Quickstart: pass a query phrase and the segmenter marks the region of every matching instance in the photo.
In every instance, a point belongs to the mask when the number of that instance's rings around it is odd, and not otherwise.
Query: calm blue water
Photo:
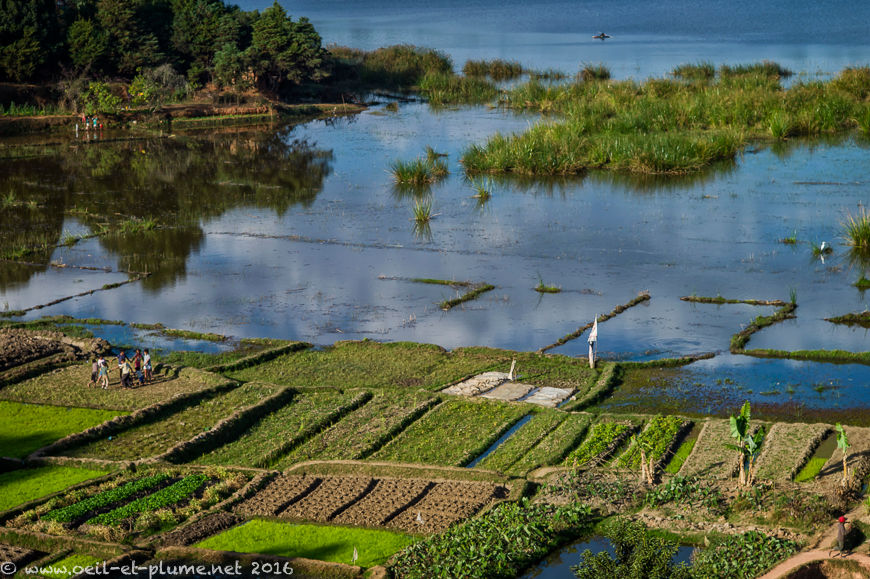
[[[557,68],[573,74],[582,62],[606,62],[617,78],[662,75],[681,63],[708,59],[718,64],[773,59],[799,72],[836,71],[847,65],[870,60],[868,26],[870,19],[870,2],[778,0],[760,2],[747,0],[666,0],[655,2],[641,0],[524,2],[520,0],[450,0],[435,2],[419,0],[382,0],[362,2],[339,0],[283,0],[279,1],[293,17],[308,16],[327,43],[370,49],[392,44],[407,43],[436,48],[449,53],[460,68],[467,58],[509,58],[535,68]],[[237,3],[244,9],[265,9],[272,0],[243,0]],[[601,30],[613,36],[604,43],[590,38]]]

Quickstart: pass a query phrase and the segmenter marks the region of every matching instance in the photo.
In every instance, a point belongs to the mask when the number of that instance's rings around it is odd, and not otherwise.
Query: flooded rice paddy
[[[126,280],[132,273],[149,272],[146,279],[28,312],[26,318],[58,314],[148,323],[234,336],[300,339],[326,345],[342,339],[413,340],[450,347],[480,345],[525,350],[539,349],[647,290],[652,298],[600,325],[599,353],[608,359],[645,360],[716,351],[717,357],[691,365],[678,380],[651,379],[623,389],[607,404],[613,408],[671,408],[700,413],[723,413],[748,398],[777,415],[793,415],[796,401],[807,413],[865,407],[868,367],[759,359],[728,354],[729,338],[759,315],[771,315],[773,307],[697,304],[679,301],[685,295],[788,300],[795,292],[798,316],[754,334],[747,348],[867,350],[867,330],[828,323],[823,318],[867,309],[865,294],[852,286],[864,269],[849,260],[840,223],[866,203],[870,189],[870,148],[858,138],[752,146],[735,161],[689,177],[631,177],[596,172],[574,179],[536,180],[496,178],[485,180],[493,198],[481,204],[458,162],[464,148],[494,133],[522,130],[538,118],[482,107],[436,110],[423,103],[399,103],[398,113],[376,106],[357,116],[282,128],[248,129],[133,140],[76,141],[72,134],[51,145],[6,145],[1,152],[3,247],[47,242],[51,247],[19,262],[0,262],[0,307],[17,311]],[[427,145],[447,155],[450,177],[426,190],[397,189],[388,171],[391,161],[422,156]],[[416,277],[491,283],[497,288],[445,313],[438,304],[466,290],[415,282]],[[427,232],[414,227],[411,210],[419,199],[431,199],[434,215]],[[157,225],[145,231],[124,232],[121,221],[151,218]],[[585,355],[585,335],[551,352]],[[812,255],[811,244],[825,241],[835,249],[823,262]],[[540,282],[562,288],[559,294],[541,294],[532,289]],[[62,245],[75,237],[102,231],[110,232]],[[794,246],[779,242],[795,234]]]

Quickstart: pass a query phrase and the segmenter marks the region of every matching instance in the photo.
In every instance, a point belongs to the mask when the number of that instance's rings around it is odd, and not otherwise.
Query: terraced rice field
[[[436,401],[434,395],[424,390],[393,389],[377,390],[372,399],[357,410],[353,411],[336,424],[315,436],[289,453],[276,464],[276,468],[283,469],[295,463],[308,460],[340,460],[363,459],[369,456],[401,431],[406,422],[410,422],[414,416],[424,414]]]
[[[461,466],[466,464],[486,449],[514,423],[527,413],[527,408],[520,404],[511,404],[481,399],[449,399],[409,426],[400,436],[371,457],[376,460],[451,466]]]
[[[105,475],[106,471],[60,466],[45,466],[35,468],[19,469],[0,474],[0,512],[32,500],[60,491],[85,481]]]
[[[730,478],[739,466],[738,452],[727,449],[725,445],[731,443],[729,420],[709,419],[704,424],[692,452],[686,460],[678,473],[684,476],[695,475],[713,478]]]
[[[47,530],[56,533],[62,525],[64,533],[89,534],[106,539],[107,535],[119,541],[138,534],[171,527],[224,499],[240,488],[248,480],[244,475],[229,473],[211,475],[173,470],[159,470],[138,474],[128,473],[82,490],[72,491],[59,495],[44,506],[39,506],[3,522],[8,526],[38,532]]]
[[[563,465],[574,467],[589,465],[598,465],[610,456],[633,430],[632,425],[626,422],[618,422],[608,420],[597,422],[591,429],[588,435],[577,448],[572,451],[564,458]]]
[[[677,436],[684,426],[690,426],[691,422],[679,416],[656,416],[649,421],[643,431],[636,436],[640,443],[646,445],[649,450],[646,456],[647,461],[652,460],[655,465],[664,458],[670,458],[665,454],[670,451]],[[640,463],[640,449],[637,444],[632,443],[626,451],[620,455],[617,461],[617,466],[625,468],[637,468]]]
[[[301,444],[310,436],[312,428],[316,432],[321,429],[317,426],[328,420],[344,405],[361,393],[359,391],[349,392],[326,388],[300,392],[287,404],[275,410],[263,418],[235,440],[199,457],[195,462],[203,464],[248,466],[268,466],[270,456],[286,445],[290,451],[295,443]]]
[[[224,378],[215,374],[192,368],[167,368],[155,374],[155,380],[147,385],[130,389],[122,389],[117,385],[118,373],[110,364],[111,377],[115,383],[107,390],[87,386],[90,379],[90,364],[85,365],[77,364],[10,385],[0,389],[0,399],[22,402],[43,403],[61,406],[73,406],[85,408],[99,408],[132,411],[163,401],[180,394],[196,392],[228,381]]]
[[[524,457],[567,418],[568,414],[562,412],[545,410],[536,413],[528,423],[524,425],[508,439],[476,465],[480,468],[495,470],[502,472],[508,472],[510,468]]]
[[[763,449],[756,462],[756,479],[763,480],[787,481],[792,479],[802,465],[811,448],[815,446],[830,429],[830,425],[820,424],[804,424],[776,423],[771,427],[764,440]]]
[[[48,445],[68,435],[102,423],[124,413],[117,411],[20,403],[0,400],[0,456],[23,458],[38,449]]]
[[[211,428],[220,420],[230,415],[237,410],[251,405],[276,392],[277,387],[273,385],[251,383],[214,395],[209,398],[156,421],[143,424],[115,434],[110,437],[69,449],[62,453],[66,456],[115,460],[134,460],[160,454],[168,450],[173,446]]]
[[[592,419],[591,415],[585,414],[570,414],[562,421],[539,442],[509,468],[509,474],[524,475],[540,467],[560,464],[566,455],[579,444],[586,432]]]
[[[348,476],[279,475],[254,496],[237,505],[236,512],[245,517],[276,516],[283,519],[395,528],[410,532],[438,532],[455,522],[471,516],[492,501],[506,498],[509,492],[504,486],[488,482],[458,481],[433,481],[422,479],[400,479]]]

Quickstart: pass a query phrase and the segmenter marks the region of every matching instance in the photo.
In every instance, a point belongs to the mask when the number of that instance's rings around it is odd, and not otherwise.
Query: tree
[[[265,10],[253,24],[252,41],[247,53],[259,83],[270,90],[277,91],[288,83],[297,84],[306,80],[319,80],[327,74],[324,66],[326,53],[321,44],[321,38],[307,19],[302,18],[295,24],[276,1],[271,7]]]
[[[759,428],[754,434],[750,427],[750,402],[746,401],[737,416],[732,415],[729,419],[731,437],[736,440],[736,444],[728,444],[727,447],[739,452],[739,465],[738,486],[749,486],[753,485],[755,460],[757,459],[765,433],[764,428]]]
[[[73,22],[68,31],[67,40],[69,47],[69,54],[73,65],[78,72],[101,71],[109,53],[108,36],[99,26],[90,19],[79,18]]]
[[[848,449],[851,446],[848,440],[848,438],[843,427],[839,422],[835,426],[835,430],[837,433],[837,446],[842,451],[843,457],[842,459],[843,463],[843,478],[842,483],[845,487],[848,481],[848,470],[847,465],[848,453]]]
[[[60,40],[58,12],[54,0],[0,0],[0,79],[4,78],[19,81],[32,80],[44,63],[53,62]]]

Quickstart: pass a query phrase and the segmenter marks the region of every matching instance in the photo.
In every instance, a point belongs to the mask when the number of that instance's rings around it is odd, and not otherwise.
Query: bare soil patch
[[[242,516],[276,516],[287,519],[337,523],[375,527],[384,526],[412,532],[439,532],[455,522],[471,516],[493,501],[506,499],[510,493],[505,486],[488,482],[462,481],[433,481],[425,479],[387,479],[347,476],[310,476],[284,475],[278,477],[259,492],[239,505],[235,511]]]

